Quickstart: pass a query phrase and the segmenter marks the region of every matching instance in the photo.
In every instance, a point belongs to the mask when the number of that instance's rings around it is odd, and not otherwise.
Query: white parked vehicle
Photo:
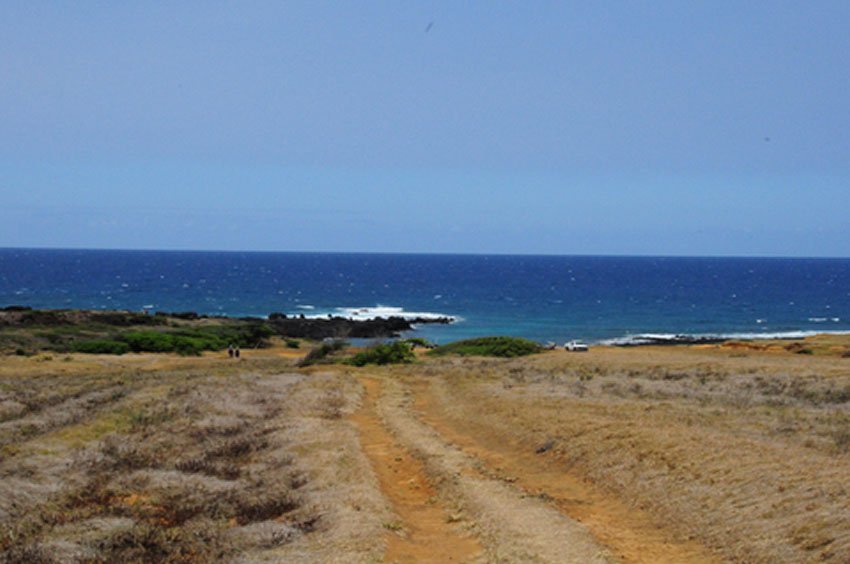
[[[588,345],[582,342],[577,340],[573,340],[566,343],[564,347],[567,351],[574,352],[587,352],[589,349]]]

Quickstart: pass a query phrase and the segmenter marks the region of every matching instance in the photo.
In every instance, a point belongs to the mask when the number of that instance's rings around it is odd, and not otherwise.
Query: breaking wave
[[[399,317],[410,320],[416,319],[435,320],[447,318],[454,322],[462,321],[460,317],[448,314],[435,312],[429,312],[407,311],[401,307],[377,305],[370,307],[339,307],[320,312],[317,310],[306,316],[312,318],[325,318],[329,315],[342,317],[358,321],[364,321],[378,318]]]
[[[808,330],[797,330],[793,331],[763,332],[756,333],[746,332],[733,333],[699,334],[644,333],[596,341],[598,345],[625,346],[633,346],[638,345],[713,342],[728,340],[761,340],[784,339],[800,339],[821,334],[834,334],[839,335],[850,334],[850,330],[824,330],[820,331]]]

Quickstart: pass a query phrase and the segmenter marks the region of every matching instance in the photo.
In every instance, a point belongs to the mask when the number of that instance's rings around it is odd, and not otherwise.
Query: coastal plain
[[[275,337],[270,348],[243,351],[239,360],[217,351],[189,357],[169,353],[5,355],[0,362],[0,558],[4,562],[208,561],[367,562],[781,562],[850,561],[850,337],[833,335],[800,340],[625,348],[593,347],[586,354],[556,350],[519,358],[431,356],[420,350],[414,364],[357,367],[335,363],[298,367],[310,344],[294,349]]]

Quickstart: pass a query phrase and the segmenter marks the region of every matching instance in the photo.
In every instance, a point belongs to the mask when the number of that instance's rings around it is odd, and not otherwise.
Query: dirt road
[[[387,533],[386,561],[451,561],[626,562],[708,562],[718,560],[701,546],[691,542],[679,542],[653,525],[648,516],[595,489],[566,472],[544,453],[536,454],[533,447],[520,452],[497,437],[474,435],[443,416],[426,380],[403,381],[377,377],[361,377],[366,392],[364,407],[353,417],[361,432],[361,443],[399,520]]]
[[[397,442],[378,416],[377,409],[382,396],[379,380],[363,379],[366,392],[363,408],[351,416],[359,428],[361,445],[371,462],[383,493],[390,501],[398,519],[384,524],[387,549],[385,559],[391,562],[419,562],[426,561],[445,562],[456,561],[461,562],[475,559],[482,552],[477,539],[454,522],[451,508],[439,501],[420,461],[412,456],[409,450]]]

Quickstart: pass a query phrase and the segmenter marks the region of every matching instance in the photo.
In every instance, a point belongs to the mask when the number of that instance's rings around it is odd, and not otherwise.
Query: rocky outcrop
[[[76,326],[89,325],[120,327],[182,325],[191,327],[193,322],[205,320],[218,320],[222,323],[233,324],[267,324],[274,333],[286,337],[319,340],[327,338],[380,338],[397,337],[402,332],[412,330],[414,325],[431,323],[448,324],[455,320],[449,317],[431,318],[412,318],[394,317],[357,320],[339,317],[317,318],[307,318],[303,316],[288,316],[282,313],[271,313],[267,320],[258,317],[224,318],[189,312],[157,312],[153,314],[125,311],[57,310],[42,310],[21,306],[0,307],[0,327],[52,327],[66,325]]]
[[[727,342],[727,339],[722,337],[686,335],[658,336],[646,335],[642,335],[622,341],[612,343],[616,346],[621,347],[654,346],[693,345],[716,344]]]
[[[453,319],[449,317],[431,318],[418,318],[408,319],[400,317],[377,318],[366,320],[356,320],[340,317],[319,318],[291,317],[278,313],[269,314],[269,323],[275,332],[282,336],[297,338],[315,339],[334,338],[380,338],[397,337],[401,332],[412,330],[414,325],[430,323],[446,324],[453,323]]]

